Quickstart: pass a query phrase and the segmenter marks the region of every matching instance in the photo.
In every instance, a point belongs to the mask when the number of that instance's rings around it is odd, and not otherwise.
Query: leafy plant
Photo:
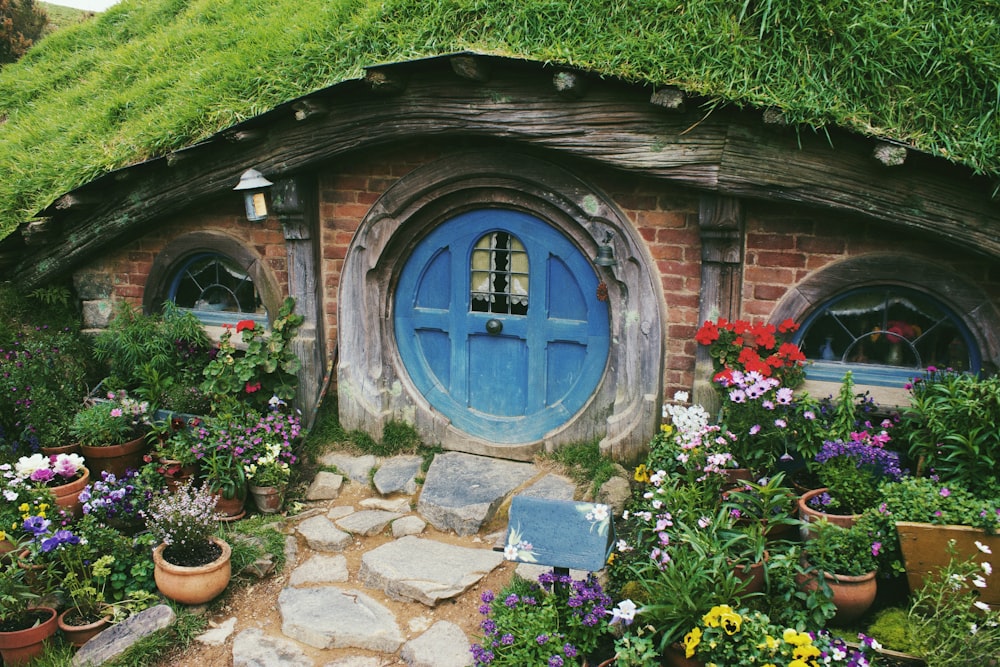
[[[24,617],[38,596],[26,580],[26,570],[18,566],[12,558],[1,565],[0,574],[0,631],[10,631],[18,629],[22,629]]]
[[[879,513],[895,521],[921,522],[942,525],[964,525],[982,529],[993,535],[1000,529],[1000,497],[979,497],[958,482],[947,483],[927,477],[906,477],[898,481],[887,483],[882,486],[883,503],[879,506]]]
[[[105,446],[123,444],[143,435],[149,424],[147,414],[149,410],[149,404],[130,398],[125,390],[108,392],[106,400],[96,401],[81,410],[75,415],[69,431],[80,444],[88,446]]]
[[[814,460],[818,463],[817,472],[820,483],[829,490],[822,512],[844,514],[857,514],[868,508],[876,506],[881,498],[879,482],[900,480],[903,476],[898,453],[885,449],[882,443],[874,440],[867,431],[853,434],[857,438],[848,442],[826,440]]]
[[[830,523],[823,518],[818,521],[810,524],[810,538],[804,545],[805,556],[811,566],[820,571],[832,574],[855,576],[864,575],[877,569],[876,557],[879,549],[875,545],[867,532],[856,525],[846,528]]]
[[[214,359],[204,369],[201,389],[208,393],[239,397],[263,410],[267,408],[273,397],[281,401],[293,401],[297,387],[296,375],[302,363],[289,346],[305,318],[294,313],[295,301],[287,296],[271,325],[269,333],[264,332],[251,320],[239,321],[235,327],[235,333],[239,334],[245,349],[241,351],[232,339],[233,329],[227,328],[220,338],[218,350]]]
[[[924,468],[946,483],[958,483],[975,493],[986,496],[1000,494],[1000,427],[1000,376],[982,378],[948,369],[941,370],[931,366],[923,378],[917,378],[909,385],[910,409],[903,415],[909,430],[909,452],[911,457],[922,462]]]

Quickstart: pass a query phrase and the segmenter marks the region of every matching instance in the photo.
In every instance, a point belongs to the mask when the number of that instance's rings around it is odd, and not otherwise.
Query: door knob
[[[490,334],[495,335],[501,333],[503,327],[503,323],[499,320],[494,318],[487,321],[486,326],[486,331]]]

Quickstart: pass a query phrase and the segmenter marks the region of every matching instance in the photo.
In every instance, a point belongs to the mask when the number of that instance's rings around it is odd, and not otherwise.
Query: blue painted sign
[[[526,496],[514,496],[510,508],[504,555],[507,560],[562,568],[595,571],[604,567],[614,548],[615,532],[610,507],[604,504],[548,499]]]

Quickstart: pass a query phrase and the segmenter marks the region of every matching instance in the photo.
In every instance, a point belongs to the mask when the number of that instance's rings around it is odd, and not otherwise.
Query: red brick
[[[746,246],[749,251],[764,250],[792,250],[795,246],[795,237],[790,235],[763,233],[747,234],[746,242]]]
[[[846,244],[842,238],[819,237],[809,236],[801,236],[797,238],[797,249],[805,253],[812,254],[843,254],[846,249]]]
[[[668,275],[691,277],[700,277],[700,267],[698,264],[686,262],[679,262],[667,260],[661,260],[656,262],[657,267],[661,274]]]
[[[805,255],[800,253],[761,251],[755,253],[756,257],[756,263],[758,266],[767,267],[771,266],[799,268],[805,266]]]
[[[654,259],[661,260],[661,259],[680,260],[684,259],[684,250],[683,246],[662,244],[657,243],[649,246],[650,253]]]
[[[648,227],[639,227],[638,231],[643,240],[648,244],[655,241],[656,233],[656,229]]]
[[[767,301],[776,301],[781,299],[787,293],[787,287],[776,285],[758,285],[754,287],[754,298]]]
[[[666,211],[658,210],[639,210],[636,214],[636,218],[640,226],[648,226],[658,228],[682,228],[686,227],[686,215],[682,212],[674,211],[670,210]]]

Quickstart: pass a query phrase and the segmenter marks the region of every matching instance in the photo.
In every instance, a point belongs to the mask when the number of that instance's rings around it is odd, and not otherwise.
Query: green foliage
[[[908,614],[905,609],[890,607],[878,611],[868,628],[867,634],[871,636],[889,649],[906,653],[912,653],[916,645],[908,619]]]
[[[864,575],[877,569],[877,564],[873,542],[867,531],[855,525],[845,528],[828,522],[824,517],[810,525],[810,538],[805,545],[806,556],[809,563],[818,570],[826,573],[856,576]]]
[[[905,417],[909,433],[910,457],[923,460],[925,468],[945,483],[959,483],[978,495],[1000,495],[1000,429],[1000,376],[981,378],[968,374],[930,368],[925,378],[914,381],[910,391],[911,406]]]
[[[601,452],[598,441],[586,443],[576,443],[564,446],[552,453],[548,457],[566,466],[569,476],[580,484],[590,484],[591,489],[594,493],[607,481],[616,474],[617,469],[613,460]]]
[[[302,363],[289,345],[305,318],[294,313],[295,300],[291,297],[287,297],[276,315],[269,332],[264,332],[250,319],[236,324],[236,333],[240,334],[244,348],[240,349],[232,340],[233,330],[228,329],[221,335],[217,355],[204,369],[201,390],[212,395],[237,397],[263,410],[273,401],[291,402],[294,398],[297,388],[297,373]]]
[[[883,135],[990,173],[1000,170],[1000,117],[997,76],[1000,25],[997,0],[947,4],[929,0],[903,2],[771,0],[743,5],[729,0],[660,0],[552,2],[548,0],[454,0],[432,3],[421,0],[293,0],[248,3],[235,0],[148,0],[121,3],[98,17],[47,36],[20,61],[0,72],[0,169],[0,230],[7,233],[70,189],[111,170],[188,145],[303,94],[359,75],[363,66],[467,50],[569,64],[660,86],[676,85],[708,98],[706,112],[727,104],[780,108],[791,123],[809,128],[838,124],[867,135]]]

